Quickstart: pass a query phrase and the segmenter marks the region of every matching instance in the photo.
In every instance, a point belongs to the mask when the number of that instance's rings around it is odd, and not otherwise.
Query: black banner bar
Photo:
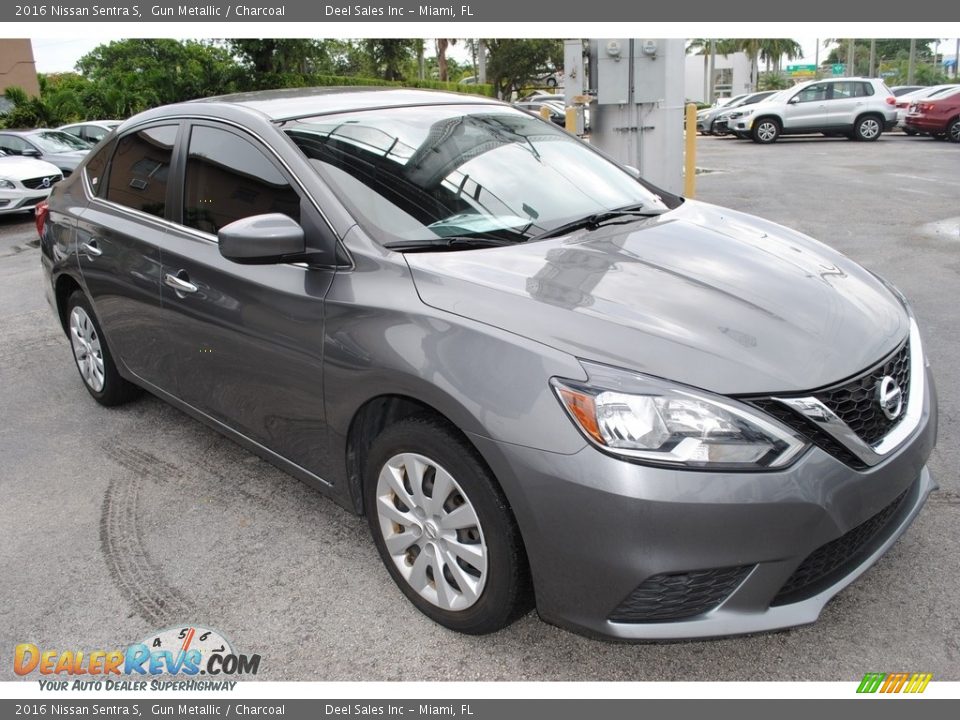
[[[341,0],[326,2],[310,0],[252,0],[245,2],[219,0],[191,3],[114,0],[69,0],[50,2],[42,1],[5,3],[0,8],[0,22],[258,22],[332,23],[353,22],[536,22],[734,22],[743,21],[784,22],[807,22],[814,20],[836,22],[860,22],[864,20],[862,4],[832,0],[806,0],[802,3],[783,3],[765,6],[759,18],[755,0],[730,0],[720,3],[710,0],[688,0],[682,3],[626,2],[622,0],[592,0],[585,2],[558,0],[519,3],[514,0],[468,0],[448,4],[392,1],[354,3]],[[942,22],[944,6],[940,0],[912,0],[909,6],[910,22]],[[891,3],[870,6],[869,21],[901,22],[904,18],[903,6]]]

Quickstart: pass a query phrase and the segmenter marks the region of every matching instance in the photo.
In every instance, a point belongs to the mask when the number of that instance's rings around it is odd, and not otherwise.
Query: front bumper
[[[586,634],[630,640],[661,640],[722,636],[772,630],[813,622],[830,599],[874,564],[909,526],[936,485],[925,465],[936,439],[936,398],[929,372],[922,420],[905,444],[880,464],[858,472],[815,447],[783,472],[746,473],[681,471],[627,463],[588,446],[573,455],[554,454],[475,436],[471,437],[502,484],[521,528],[534,581],[538,611],[545,620]],[[694,616],[662,621],[655,619],[622,622],[624,603],[653,579],[695,576],[700,571],[743,569],[735,584],[710,608]],[[805,561],[824,546],[849,536],[889,508],[902,495],[894,513],[883,516],[884,525],[841,566],[805,591],[777,597]]]
[[[32,211],[39,202],[49,197],[51,190],[50,188],[39,190],[6,190],[0,189],[0,214],[13,213]]]

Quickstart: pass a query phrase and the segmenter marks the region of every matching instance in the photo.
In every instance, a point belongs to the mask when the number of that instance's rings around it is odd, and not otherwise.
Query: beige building
[[[39,96],[39,88],[36,67],[30,39],[8,39],[0,38],[0,97],[6,88],[16,86],[26,91],[28,95]]]

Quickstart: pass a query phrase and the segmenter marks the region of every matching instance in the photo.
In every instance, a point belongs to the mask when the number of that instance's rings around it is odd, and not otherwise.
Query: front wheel
[[[960,118],[956,118],[948,127],[947,132],[947,138],[954,143],[960,143]]]
[[[769,118],[764,118],[757,122],[752,129],[752,139],[756,142],[762,144],[769,144],[775,142],[779,137],[781,130],[779,123],[775,119]]]
[[[854,129],[854,139],[862,141],[874,141],[878,139],[882,133],[883,129],[881,121],[876,116],[866,116],[857,120]]]
[[[423,614],[449,629],[469,634],[486,634],[503,628],[528,609],[530,596],[527,563],[518,528],[502,492],[474,448],[450,426],[427,415],[403,420],[387,428],[373,443],[367,459],[364,482],[364,497],[367,517],[380,557],[402,592]]]

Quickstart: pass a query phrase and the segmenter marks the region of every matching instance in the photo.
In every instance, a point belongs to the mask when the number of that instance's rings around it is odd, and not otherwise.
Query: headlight
[[[0,178],[0,189],[16,189],[15,185],[12,181],[5,178]]]
[[[737,401],[655,378],[593,363],[581,362],[590,377],[587,382],[554,378],[551,382],[561,402],[575,423],[590,441],[611,453],[663,465],[724,469],[775,469],[787,465],[807,447],[806,442],[775,420]]]

